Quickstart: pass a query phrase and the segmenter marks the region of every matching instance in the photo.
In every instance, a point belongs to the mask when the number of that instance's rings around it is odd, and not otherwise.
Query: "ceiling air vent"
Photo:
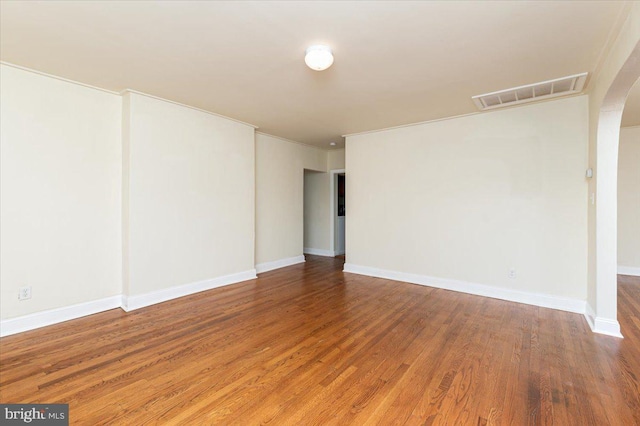
[[[575,75],[513,88],[471,97],[473,101],[480,110],[485,110],[509,106],[574,94],[581,92],[586,81],[588,73],[583,73]]]

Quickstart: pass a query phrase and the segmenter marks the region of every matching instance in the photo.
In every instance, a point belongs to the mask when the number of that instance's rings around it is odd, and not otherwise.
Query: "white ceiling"
[[[343,143],[340,135],[477,112],[470,96],[583,72],[595,72],[626,8],[624,2],[606,1],[419,2],[389,1],[282,2],[96,1],[1,2],[0,7],[0,58],[4,61],[114,91],[129,88],[231,117],[259,126],[260,131],[329,149],[329,142]],[[326,42],[334,49],[335,64],[325,72],[309,70],[302,61],[306,46]]]

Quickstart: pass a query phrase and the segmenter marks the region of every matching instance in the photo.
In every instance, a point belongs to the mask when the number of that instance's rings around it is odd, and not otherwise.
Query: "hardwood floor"
[[[592,334],[581,315],[385,280],[341,273],[343,260],[308,256],[308,263],[262,274],[258,280],[213,290],[127,313],[120,309],[0,339],[0,400],[4,403],[69,403],[71,424],[89,425],[108,424],[237,424],[312,425],[321,424],[420,424],[481,425],[490,424],[627,425],[640,424],[640,277],[619,277],[619,315],[625,340]]]

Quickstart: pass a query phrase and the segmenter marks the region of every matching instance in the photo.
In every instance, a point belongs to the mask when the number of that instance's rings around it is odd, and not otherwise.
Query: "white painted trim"
[[[619,322],[614,319],[608,319],[599,317],[595,317],[595,327],[591,330],[595,333],[621,338],[624,336],[621,334]]]
[[[330,220],[330,249],[329,251],[334,253],[334,257],[336,254],[335,240],[336,238],[336,220],[335,220],[337,216],[336,211],[336,190],[337,186],[336,177],[337,174],[346,173],[346,169],[333,169],[329,171],[330,177],[330,204],[329,202],[330,210],[329,214]]]
[[[256,265],[256,269],[257,273],[261,273],[277,269],[284,267],[306,262],[305,261],[304,255],[294,257],[281,259],[275,261],[267,262]]]
[[[77,81],[50,74],[44,72],[3,61],[0,61],[0,64],[14,68],[24,71],[36,74],[46,77],[77,85],[96,90],[119,96],[120,96],[120,93],[110,90],[87,84]]]
[[[608,319],[604,318],[596,317],[595,312],[591,306],[591,305],[587,303],[586,306],[585,314],[584,314],[589,326],[594,333],[602,334],[619,338],[623,338],[623,335],[621,334],[619,322],[616,320]]]
[[[270,137],[281,141],[303,146],[316,149],[322,151],[326,152],[330,151],[330,149],[321,147],[319,146],[306,143],[293,140],[278,136],[270,134],[260,131],[256,131],[255,134]]]
[[[62,322],[79,318],[112,309],[121,308],[126,312],[207,290],[257,278],[255,268],[247,271],[170,288],[141,295],[128,296],[124,295],[118,295],[98,300],[36,313],[0,321],[0,337],[6,336],[43,327]],[[304,260],[304,256],[300,256]]]
[[[382,132],[416,126],[429,124],[444,121],[474,116],[476,115],[494,112],[498,112],[491,109],[485,110],[464,114],[439,118],[418,122],[410,123],[389,127],[341,135],[345,138]],[[540,100],[524,104],[516,104],[512,106],[506,106],[501,109],[507,111],[508,110],[514,108],[526,107],[545,102],[545,98]],[[551,99],[552,100],[561,100],[581,96],[587,96],[585,93],[581,92],[565,96],[561,99]]]
[[[51,325],[75,319],[113,309],[121,307],[122,298],[120,294],[115,296],[109,297],[97,300],[49,310],[0,321],[0,337],[7,336]]]
[[[640,267],[634,267],[618,266],[617,269],[617,274],[621,275],[640,276]]]
[[[596,62],[596,66],[593,70],[591,77],[587,83],[587,92],[590,92],[593,87],[595,82],[599,79],[601,70],[603,69],[605,63],[609,58],[611,54],[613,45],[616,43],[623,27],[629,16],[633,2],[625,2],[621,8],[616,18],[607,35],[606,41],[602,46]]]
[[[364,135],[392,130],[400,129],[404,128],[433,123],[466,117],[477,115],[483,113],[483,111],[478,111],[470,113],[457,115],[416,122],[383,128],[376,129],[353,133],[341,135],[345,138]]]
[[[316,255],[320,256],[331,257],[335,257],[335,255],[334,251],[330,250],[319,249],[311,248],[304,248],[303,251],[304,254]]]
[[[585,311],[584,315],[590,328],[594,333],[595,331],[595,312],[590,304],[587,302],[585,306]]]
[[[618,321],[614,319],[596,317],[593,308],[585,301],[544,294],[525,292],[467,282],[392,271],[345,263],[344,272],[388,279],[439,288],[520,303],[570,312],[583,314],[592,331],[596,333],[622,338]]]
[[[146,93],[127,88],[123,90],[118,94],[122,96],[126,93],[131,93],[143,96],[176,105],[211,115],[221,118],[225,119],[257,129],[259,127],[249,123],[236,119],[213,112],[178,102]]]
[[[583,300],[566,298],[557,296],[538,293],[532,293],[455,280],[386,270],[345,263],[344,268],[345,272],[400,281],[465,293],[493,298],[570,312],[584,314],[587,303]]]
[[[87,84],[73,80],[50,74],[4,61],[0,61],[0,64],[36,74],[50,78],[96,90],[123,97],[122,96],[126,93],[132,93],[151,98],[173,104],[225,119],[239,123],[253,128],[258,130],[258,126],[236,119],[213,112],[178,102],[163,98],[153,95],[127,88],[119,92]],[[323,149],[319,147],[315,147],[321,150]]]
[[[169,288],[140,295],[129,296],[125,295],[122,296],[122,309],[128,312],[137,309],[200,292],[245,281],[257,278],[255,268],[251,270],[196,282]]]

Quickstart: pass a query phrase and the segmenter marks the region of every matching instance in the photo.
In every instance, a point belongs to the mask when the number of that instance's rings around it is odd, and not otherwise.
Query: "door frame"
[[[337,176],[340,174],[346,174],[345,169],[336,169],[330,171],[330,239],[330,252],[333,253],[333,256],[336,256],[336,247],[335,243],[336,235],[336,229],[337,223],[336,219],[337,215],[336,211],[337,189]],[[345,254],[346,252],[346,243],[345,245]],[[346,229],[346,223],[345,226]]]

